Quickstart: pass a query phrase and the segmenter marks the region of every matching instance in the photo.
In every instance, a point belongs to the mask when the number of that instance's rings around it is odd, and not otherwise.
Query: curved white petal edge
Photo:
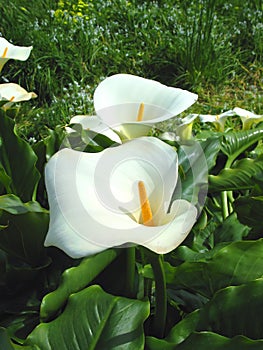
[[[171,118],[179,114],[191,106],[199,97],[195,94],[183,89],[166,86],[156,81],[128,74],[117,74],[103,80],[96,89],[94,93],[94,105],[96,113],[105,123],[113,127],[125,123],[134,123],[138,124],[142,123],[151,125]],[[145,106],[144,114],[142,122],[136,121],[138,109],[142,102]]]
[[[12,102],[17,102],[29,100],[32,98],[36,98],[38,96],[33,92],[29,92],[27,91],[19,85],[14,83],[2,83],[4,84],[0,84],[0,92],[1,100],[6,100]]]
[[[17,46],[12,44],[2,37],[0,37],[0,71],[1,71],[5,63],[10,59],[15,59],[23,61],[27,60],[30,54],[33,47],[31,46],[27,47],[21,46]]]
[[[27,46],[29,47],[21,46],[17,46],[12,44],[2,37],[0,37],[0,53],[1,59],[3,55],[5,59],[15,59],[23,61],[27,60],[30,54],[33,47],[34,46]]]
[[[258,115],[253,112],[247,110],[242,108],[236,107],[233,110],[238,116],[248,118],[261,118],[263,115]]]
[[[178,174],[178,165],[177,154],[173,148],[154,137],[142,137],[108,149],[98,153],[84,153],[68,149],[61,150],[51,158],[47,165],[45,174],[50,210],[50,225],[44,246],[55,246],[61,249],[74,258],[78,258],[91,255],[111,247],[126,246],[130,244],[142,245],[157,253],[168,253],[177,247],[189,233],[197,218],[197,210],[194,205],[184,200],[175,200],[170,207],[173,192],[177,182]],[[145,185],[153,213],[154,226],[147,226],[140,223],[141,210],[137,186],[139,181],[143,181]]]

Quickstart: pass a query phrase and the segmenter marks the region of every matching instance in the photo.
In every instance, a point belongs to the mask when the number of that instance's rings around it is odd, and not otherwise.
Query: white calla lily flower
[[[250,128],[254,124],[256,124],[262,121],[263,121],[263,115],[258,115],[245,109],[239,108],[240,107],[235,107],[233,110],[240,118],[243,124],[243,129],[246,130]]]
[[[117,133],[115,132],[111,129],[105,124],[96,116],[78,115],[75,116],[70,119],[70,124],[79,124],[81,125],[83,129],[91,130],[104,135],[111,139],[112,140],[118,143],[121,143],[121,140]]]
[[[139,137],[148,133],[151,127],[155,124],[176,116],[191,106],[197,100],[198,96],[186,90],[167,86],[155,81],[128,74],[117,74],[103,80],[98,86],[94,93],[94,105],[96,113],[104,123],[117,130],[127,138]]]
[[[55,246],[61,249],[74,258],[78,258],[91,255],[112,247],[116,247],[131,244],[142,245],[155,252],[161,254],[167,253],[175,249],[186,237],[197,219],[197,210],[194,205],[187,201],[181,199],[175,200],[171,203],[173,192],[178,180],[178,165],[177,154],[174,149],[157,138],[151,137],[142,137],[127,142],[118,146],[106,149],[98,153],[85,153],[67,149],[63,149],[53,156],[47,164],[45,176],[50,208],[50,226],[45,242],[45,246]]]
[[[183,118],[181,123],[176,129],[176,133],[177,135],[182,141],[186,140],[190,140],[192,137],[192,127],[195,120],[199,115],[197,114],[190,114]]]
[[[33,98],[35,98],[38,96],[33,92],[28,92],[23,88],[19,85],[14,83],[3,83],[5,84],[0,84],[0,94],[1,100],[6,101],[8,102],[2,106],[5,109],[9,108],[12,104],[16,102],[27,101]]]
[[[236,113],[232,110],[228,110],[230,111],[227,111],[217,115],[205,115],[199,114],[200,121],[204,123],[209,122],[214,124],[217,130],[218,131],[222,131],[223,133],[224,129],[226,120],[229,116],[234,116],[235,114]]]
[[[27,47],[21,46],[17,46],[12,44],[2,37],[0,37],[0,73],[5,63],[10,59],[14,59],[23,61],[27,60],[30,54],[33,47],[31,46]]]

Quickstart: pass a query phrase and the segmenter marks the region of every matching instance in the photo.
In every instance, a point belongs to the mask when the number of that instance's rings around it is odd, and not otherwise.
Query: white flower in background
[[[81,125],[83,129],[95,131],[96,132],[102,134],[106,136],[112,140],[118,143],[121,143],[121,140],[117,133],[115,132],[111,129],[105,124],[96,116],[78,115],[76,116],[75,116],[70,120],[70,124],[79,124]]]
[[[185,200],[178,199],[171,202],[173,193],[178,180],[178,163],[176,150],[155,137],[142,137],[127,142],[118,146],[106,149],[98,153],[85,153],[67,149],[61,150],[53,156],[47,164],[45,175],[50,211],[50,226],[45,242],[45,246],[55,246],[61,249],[74,258],[78,258],[88,256],[112,247],[134,244],[142,245],[157,253],[163,254],[172,251],[186,238],[197,218],[197,210],[194,205]]]
[[[38,96],[33,92],[28,92],[23,88],[17,84],[13,83],[3,83],[5,84],[0,84],[0,97],[1,101],[6,101],[8,102],[4,104],[2,108],[7,109],[14,103],[16,102],[27,101],[33,98],[35,98]]]
[[[199,115],[197,114],[190,114],[183,118],[182,121],[178,127],[177,125],[176,132],[177,135],[181,141],[190,140],[192,137],[192,127],[195,120]]]
[[[128,74],[117,74],[103,80],[98,86],[94,93],[94,105],[96,113],[103,122],[119,132],[126,138],[132,138],[146,135],[154,124],[176,116],[191,106],[199,97],[195,94],[185,90],[166,86],[159,82]]]
[[[204,123],[208,122],[213,123],[216,128],[217,131],[219,131],[223,132],[224,130],[226,120],[229,116],[233,116],[236,115],[234,111],[232,110],[228,110],[230,111],[227,111],[217,115],[205,115],[199,114],[200,121]]]
[[[10,59],[14,59],[23,61],[27,60],[33,47],[32,46],[26,47],[20,46],[16,46],[7,41],[4,37],[0,37],[0,73],[5,63]]]
[[[256,124],[262,121],[263,121],[263,115],[258,115],[254,113],[244,109],[237,107],[235,107],[233,111],[239,116],[242,121],[244,130],[250,129],[253,124]]]

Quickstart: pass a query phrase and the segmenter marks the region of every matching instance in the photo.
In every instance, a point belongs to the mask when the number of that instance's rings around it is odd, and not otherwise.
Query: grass
[[[22,104],[16,117],[19,132],[26,138],[36,138],[45,133],[45,128],[68,122],[74,114],[89,114],[93,112],[92,97],[96,85],[107,76],[122,72],[134,74],[157,80],[168,85],[189,89],[199,94],[199,101],[191,108],[190,112],[217,113],[236,106],[262,113],[262,23],[263,5],[261,0],[232,0],[229,4],[222,0],[173,1],[105,0],[73,1],[35,0],[29,4],[27,0],[14,0],[7,5],[1,2],[0,7],[1,17],[0,34],[17,45],[33,45],[34,48],[27,62],[9,61],[2,71],[2,82],[7,80],[19,83],[30,91],[35,91],[39,96],[37,100]]]

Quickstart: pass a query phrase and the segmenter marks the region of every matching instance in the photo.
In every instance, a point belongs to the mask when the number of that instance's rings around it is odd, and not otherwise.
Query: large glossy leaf
[[[188,315],[177,324],[173,327],[168,335],[165,339],[160,339],[153,337],[148,336],[146,339],[147,349],[152,350],[172,350],[176,348],[176,345],[181,343],[191,335],[195,330],[199,321],[199,310],[197,310]]]
[[[32,200],[33,195],[40,177],[39,173],[35,166],[37,158],[34,152],[28,143],[22,139],[16,134],[14,121],[7,117],[0,109],[0,159],[2,178],[2,184],[4,175],[4,183],[8,184],[7,191],[11,191],[18,196],[25,202]]]
[[[185,262],[176,268],[165,262],[165,271],[167,282],[177,289],[184,288],[201,294],[207,297],[212,297],[217,290],[232,285],[239,285],[263,276],[263,238],[255,241],[242,241],[229,244],[218,251],[210,258],[199,260],[201,261]],[[152,272],[149,266],[145,266],[144,275],[152,279]]]
[[[52,350],[57,349],[61,350],[98,349],[119,349],[144,350],[144,340],[143,323],[149,315],[149,303],[111,295],[106,293],[98,286],[94,285],[70,296],[67,306],[61,315],[54,320],[48,323],[41,323],[27,338],[25,345],[36,345],[42,350]]]
[[[263,345],[263,332],[262,328],[263,314],[257,311],[262,309],[263,303],[262,297],[263,279],[259,279],[239,286],[232,287],[228,287],[217,292],[211,301],[206,304],[199,310],[197,310],[190,314],[173,328],[168,336],[162,340],[151,337],[147,338],[147,344],[150,350],[154,350],[163,349],[161,350],[183,349],[187,350],[198,349],[202,350],[207,349],[234,349],[260,349]]]
[[[263,339],[257,340],[253,340],[243,336],[238,336],[231,338],[224,337],[219,334],[216,334],[212,332],[194,332],[186,341],[174,349],[179,350],[213,350],[260,350],[263,346]]]
[[[175,258],[178,257],[179,252],[179,258],[184,257],[183,258],[183,261],[187,261],[189,257],[186,255],[183,257],[181,253],[181,250],[192,251],[190,258],[192,260],[197,260],[194,256],[199,256],[199,261],[205,252],[206,253],[211,256],[215,254],[216,251],[222,248],[222,243],[227,242],[239,241],[248,236],[250,229],[249,227],[245,225],[240,223],[235,212],[233,212],[222,222],[216,219],[216,213],[214,210],[212,220],[208,219],[208,223],[204,228],[200,228],[196,224],[192,232],[194,233],[192,245],[192,249],[186,246],[180,246],[176,249],[175,254]]]
[[[207,165],[208,170],[210,170],[215,166],[218,153],[220,151],[221,143],[221,136],[212,136],[214,137],[210,137],[204,141],[200,141],[200,144],[202,148],[206,159]]]
[[[211,301],[206,304],[200,311],[199,317],[200,316],[197,328],[198,331],[210,330],[225,336],[232,337],[238,335],[243,335],[253,339],[259,339],[263,338],[263,331],[262,327],[263,319],[263,313],[258,310],[262,310],[263,304],[262,292],[263,288],[263,278],[238,286],[234,286],[228,287],[217,292]]]
[[[226,168],[221,171],[218,175],[209,175],[209,192],[225,191],[236,190],[249,189],[253,188],[255,184],[254,177],[263,176],[263,156],[261,156],[256,159],[252,159],[246,158],[236,162],[232,168]]]
[[[43,245],[49,222],[49,213],[36,202],[23,203],[19,198],[13,195],[5,195],[0,197],[0,247],[12,256],[16,257],[31,265],[36,266],[47,263],[43,261],[45,256],[44,245]]]
[[[263,347],[263,339],[259,340],[253,340],[243,336],[237,336],[230,339],[221,335],[211,332],[206,331],[202,332],[195,332],[190,335],[185,341],[178,345],[167,341],[149,337],[146,339],[148,348],[148,350],[261,350]]]
[[[197,142],[192,142],[185,145],[181,145],[178,150],[179,172],[180,178],[175,189],[174,198],[183,198],[194,204],[200,203],[201,207],[204,203],[205,198],[207,193],[208,173],[207,163],[202,146]]]
[[[70,268],[64,271],[61,282],[58,288],[52,292],[48,294],[43,298],[40,311],[40,316],[42,320],[46,320],[54,316],[67,301],[71,293],[75,293],[87,287],[90,282],[108,265],[117,257],[120,251],[112,249],[109,249],[105,251],[94,256],[83,259],[79,265],[75,267]]]
[[[230,164],[242,153],[254,144],[263,138],[263,127],[259,128],[257,128],[249,130],[237,132],[237,131],[230,132],[223,135],[221,146],[222,151],[228,156],[228,163]]]
[[[263,210],[263,196],[257,196],[253,197],[241,197],[237,199],[234,203],[234,207],[237,213],[239,219],[242,223],[247,225],[253,228],[255,233],[256,232],[261,233],[263,232],[262,224]]]
[[[230,242],[239,241],[241,240],[248,235],[250,229],[249,227],[242,224],[237,220],[237,216],[235,212],[233,212],[215,229],[214,234],[214,239],[215,245],[222,242]]]

